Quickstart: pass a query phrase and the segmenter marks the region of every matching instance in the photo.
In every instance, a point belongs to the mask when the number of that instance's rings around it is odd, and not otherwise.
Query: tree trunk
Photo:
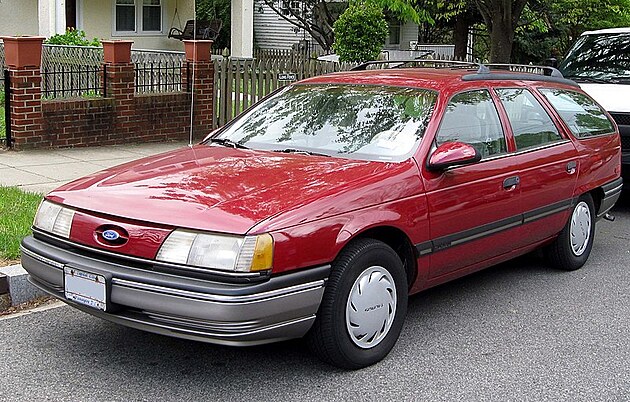
[[[489,54],[490,63],[509,63],[511,54],[514,36],[514,29],[509,23],[505,23],[499,16],[495,16],[493,23],[493,28],[490,34],[490,56]]]
[[[468,19],[461,15],[456,18],[455,22],[454,31],[454,54],[455,58],[464,60],[467,55],[468,36],[469,30],[469,23]]]
[[[528,0],[476,0],[477,6],[484,20],[490,35],[490,53],[489,57],[491,63],[509,63],[511,54],[515,30],[518,23],[519,19]]]

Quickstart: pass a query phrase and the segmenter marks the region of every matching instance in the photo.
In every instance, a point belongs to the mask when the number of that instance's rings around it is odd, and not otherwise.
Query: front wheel
[[[405,270],[399,257],[387,244],[371,239],[359,239],[352,243],[342,251],[333,264],[316,321],[307,336],[307,340],[312,351],[325,362],[345,369],[358,369],[376,363],[385,357],[395,344],[403,325],[407,306],[407,283]]]
[[[579,269],[584,265],[588,258],[592,248],[595,232],[594,205],[592,197],[587,193],[579,198],[572,210],[570,218],[556,240],[546,250],[546,255],[552,264],[558,268],[569,271]]]

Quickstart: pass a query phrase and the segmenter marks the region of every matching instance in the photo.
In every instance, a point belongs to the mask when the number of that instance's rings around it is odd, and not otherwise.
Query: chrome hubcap
[[[577,256],[581,256],[584,252],[589,244],[592,221],[591,218],[591,214],[588,205],[582,200],[575,208],[571,217],[570,236],[571,246],[573,253]]]
[[[373,347],[380,343],[387,335],[395,317],[397,301],[395,283],[389,272],[385,268],[378,266],[372,266],[362,272],[358,277],[351,288],[346,307],[346,326],[351,339],[358,347],[366,349]]]

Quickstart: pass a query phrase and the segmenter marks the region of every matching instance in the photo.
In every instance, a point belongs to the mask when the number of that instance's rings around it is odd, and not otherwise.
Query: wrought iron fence
[[[135,93],[151,93],[178,92],[182,92],[182,74],[187,74],[187,65],[182,65],[182,62],[178,61],[170,62],[164,61],[139,63],[135,65]]]
[[[42,51],[42,95],[46,98],[91,97],[104,96],[103,89],[105,84],[101,82],[103,57],[103,49],[99,47],[67,46],[45,44]]]
[[[56,98],[79,97],[97,97],[106,96],[105,91],[106,84],[105,80],[106,74],[103,74],[104,65],[96,67],[79,65],[73,66],[70,65],[64,66],[63,65],[54,70],[49,70],[45,67],[42,71],[42,97],[49,99]]]
[[[184,52],[179,52],[152,50],[132,50],[131,59],[135,66],[135,89],[136,93],[147,93],[178,92],[182,91],[182,73],[185,73],[185,56]]]
[[[5,61],[4,44],[1,40],[0,42],[0,89],[1,91],[4,87],[4,79]]]

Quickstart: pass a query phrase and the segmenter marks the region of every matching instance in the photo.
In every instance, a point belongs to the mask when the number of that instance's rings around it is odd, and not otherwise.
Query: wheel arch
[[[357,239],[367,238],[377,240],[386,244],[394,250],[401,260],[406,273],[409,289],[414,283],[418,274],[417,258],[418,256],[415,247],[407,234],[402,230],[396,227],[388,225],[381,225],[370,227],[358,232],[348,239],[340,250],[339,253],[353,241]]]

